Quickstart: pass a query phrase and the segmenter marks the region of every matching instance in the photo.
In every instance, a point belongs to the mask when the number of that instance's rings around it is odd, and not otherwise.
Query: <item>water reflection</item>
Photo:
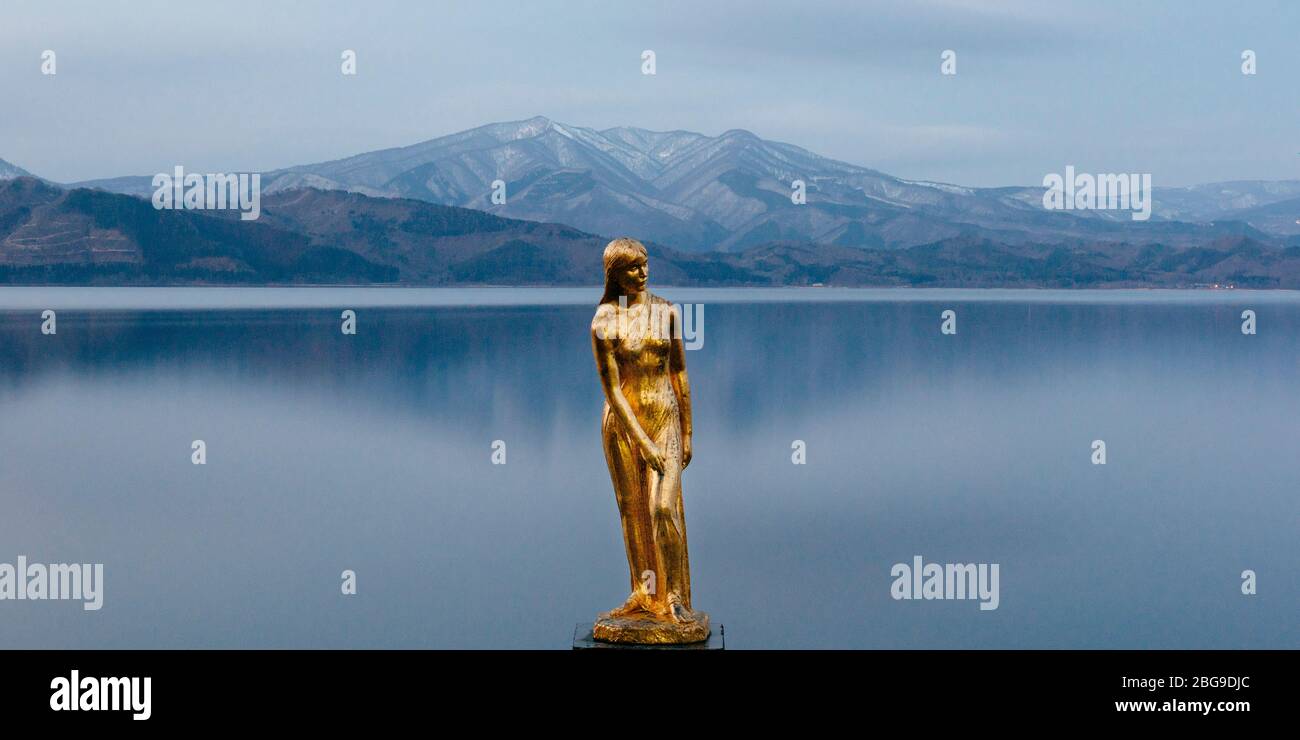
[[[696,459],[684,479],[697,603],[725,625],[733,647],[1298,647],[1296,419],[1300,410],[1295,382],[1300,303],[1271,296],[1259,302],[1260,334],[1240,334],[1240,299],[1091,302],[1035,291],[1018,300],[938,292],[862,301],[746,300],[707,301],[704,349],[688,353],[696,415]],[[0,602],[1,647],[565,647],[573,626],[621,596],[626,565],[598,436],[600,397],[586,333],[594,306],[565,293],[555,305],[410,305],[358,308],[358,334],[342,335],[338,308],[61,309],[56,336],[40,335],[38,310],[0,311],[0,544],[0,563],[17,558],[106,563],[105,608],[92,614],[59,602]],[[898,602],[889,598],[890,566],[918,555],[935,562],[1000,562],[1001,607],[982,613],[973,602]],[[1260,573],[1260,596],[1240,595],[1240,572]],[[939,313],[958,310],[958,335],[939,334]],[[358,596],[339,594],[343,569],[358,572]],[[1093,439],[1108,443],[1108,465],[1088,462]],[[190,442],[207,442],[208,465],[190,464]],[[490,465],[491,442],[507,442],[508,465]],[[789,462],[794,439],[807,442],[808,465]]]

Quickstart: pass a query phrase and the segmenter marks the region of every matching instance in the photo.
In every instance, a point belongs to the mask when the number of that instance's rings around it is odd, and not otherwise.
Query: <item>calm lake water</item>
[[[695,459],[684,479],[695,603],[725,627],[732,648],[1165,648],[1300,647],[1300,295],[1291,293],[1142,291],[660,290],[661,296],[704,305],[704,347],[686,353],[695,407]],[[4,289],[0,291],[0,559],[105,564],[104,608],[92,613],[71,602],[0,601],[0,647],[569,647],[574,624],[622,602],[628,578],[615,505],[599,439],[600,394],[587,333],[599,289]],[[999,563],[999,608],[982,612],[972,600],[900,601],[891,598],[891,567],[920,555],[929,563]],[[358,595],[340,594],[340,572],[356,571]],[[356,336],[339,332],[343,309],[357,311]],[[57,310],[57,334],[40,333],[43,309]],[[957,335],[939,332],[944,309],[957,311]],[[207,444],[207,465],[191,464],[191,441]],[[1242,571],[1257,573],[1257,595],[1241,594]],[[506,441],[507,465],[491,464],[493,440]],[[1257,312],[1258,334],[1241,333],[1244,309]],[[806,442],[807,464],[791,464],[792,440]],[[1106,442],[1107,464],[1091,464],[1093,439]]]

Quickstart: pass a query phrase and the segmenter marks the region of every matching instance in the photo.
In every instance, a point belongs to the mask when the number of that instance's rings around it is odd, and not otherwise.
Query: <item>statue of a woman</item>
[[[682,471],[691,461],[691,409],[681,329],[681,317],[670,303],[647,292],[647,255],[645,247],[635,239],[621,238],[610,242],[604,252],[605,290],[592,323],[593,350],[605,398],[602,419],[602,440],[620,515],[629,567],[631,592],[623,606],[598,616],[592,636],[601,641],[649,644],[704,642],[709,636],[708,614],[692,610],[687,542],[681,487]]]

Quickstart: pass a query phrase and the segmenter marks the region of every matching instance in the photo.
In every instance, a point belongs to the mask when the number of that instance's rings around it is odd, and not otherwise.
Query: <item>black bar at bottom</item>
[[[704,651],[692,652],[595,650],[588,651],[12,651],[0,653],[0,716],[8,723],[27,719],[49,729],[72,723],[252,728],[266,722],[335,727],[375,722],[465,719],[491,723],[521,720],[540,710],[574,725],[607,726],[596,716],[602,708],[616,715],[674,703],[760,716],[891,717],[913,726],[1011,727],[1045,716],[1058,723],[1106,721],[1121,725],[1143,720],[1240,723],[1295,718],[1298,656],[1295,651]],[[57,696],[60,687],[71,684],[74,670],[79,683],[95,679],[75,693],[85,702],[88,689],[104,699],[124,685],[103,678],[149,678],[148,720],[132,719],[145,711],[70,708],[72,696]]]

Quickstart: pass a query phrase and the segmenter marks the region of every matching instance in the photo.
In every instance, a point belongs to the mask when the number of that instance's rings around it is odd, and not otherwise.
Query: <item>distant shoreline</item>
[[[0,289],[0,314],[54,311],[195,311],[290,310],[334,312],[371,309],[573,307],[594,308],[601,292],[598,286],[568,287],[519,286],[515,291],[506,286],[395,289],[370,286],[292,286],[303,290],[258,286],[221,287],[210,290],[184,286],[105,287],[8,286]],[[651,291],[675,303],[715,306],[757,304],[874,303],[958,305],[986,303],[1061,305],[1149,305],[1256,306],[1300,303],[1300,291],[1272,289],[1206,290],[1157,288],[1103,289],[984,288],[862,288],[816,289],[793,286],[766,288],[709,288],[662,286]]]
[[[245,284],[192,283],[120,285],[98,285],[43,283],[0,283],[0,290],[11,288],[114,289],[319,289],[436,290],[489,289],[531,290],[588,289],[599,292],[604,288],[600,284],[582,285],[493,284],[424,285],[395,283],[322,283],[304,284],[298,283],[249,285]],[[1107,285],[1092,287],[1010,286],[960,286],[868,285],[857,286],[837,285],[661,285],[658,289],[687,290],[838,290],[858,291],[871,290],[928,291],[978,290],[1095,292],[1106,291],[1160,291],[1249,292],[1300,292],[1300,288],[1270,288],[1222,287],[1197,285],[1181,286]]]

